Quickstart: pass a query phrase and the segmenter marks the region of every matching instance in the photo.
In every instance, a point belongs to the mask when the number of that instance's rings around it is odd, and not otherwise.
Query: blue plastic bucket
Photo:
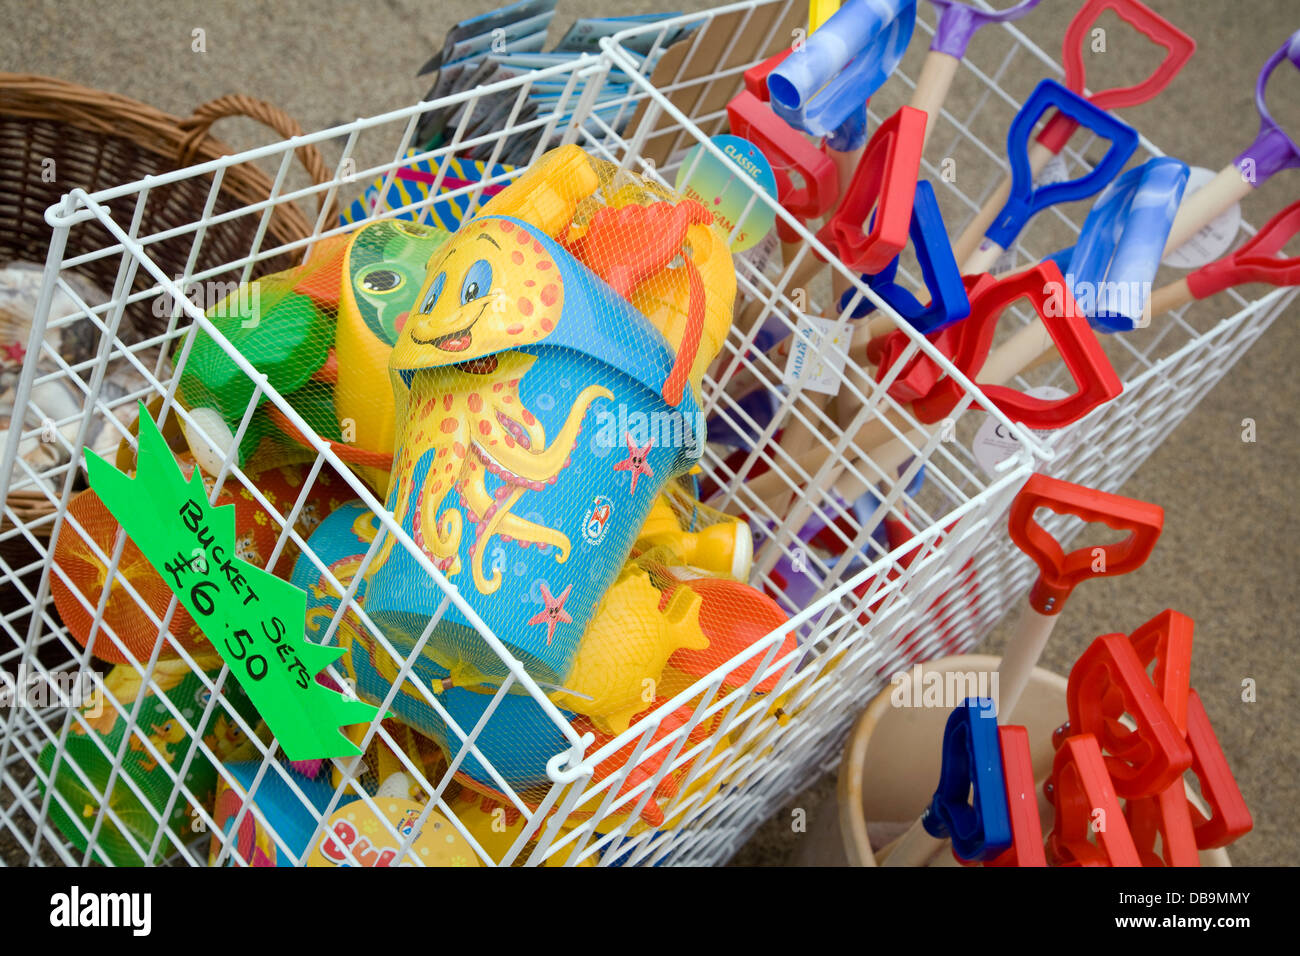
[[[569,746],[562,732],[531,696],[513,692],[502,699],[474,743],[510,787],[520,789],[547,783],[546,764],[551,757]],[[340,662],[353,682],[358,697],[382,706],[392,686],[392,679],[414,646],[401,634],[388,635],[398,656],[395,660],[350,618],[345,618],[333,638],[346,649]],[[378,521],[365,505],[355,500],[333,511],[312,533],[308,546],[346,588],[372,541]],[[492,693],[443,686],[450,673],[424,653],[412,663],[411,678],[431,690],[461,730],[467,734],[477,725],[492,700]],[[395,717],[440,744],[450,762],[461,749],[462,741],[412,682],[406,682],[389,705]],[[307,593],[307,632],[315,640],[321,640],[341,601],[313,562],[303,553],[295,563],[291,581]],[[476,755],[469,753],[457,770],[488,789],[499,790],[499,785]],[[566,719],[573,720],[574,715],[561,710]],[[357,593],[364,594],[364,581]]]
[[[661,395],[676,354],[648,320],[549,237],[521,221],[491,216],[469,223],[439,251],[429,270],[438,275],[403,335],[417,341],[421,328],[435,328],[429,313],[449,312],[445,325],[472,322],[450,341],[456,350],[443,355],[449,335],[421,342],[432,362],[404,368],[402,342],[392,356],[399,411],[398,448],[387,506],[480,618],[538,681],[562,686],[591,615],[620,571],[660,489],[699,460],[705,428],[690,389],[674,408]],[[426,647],[428,656],[460,686],[500,684],[508,669],[468,620],[410,554],[389,542],[368,576],[364,607],[390,639],[415,642],[441,611]],[[449,310],[440,297],[459,295],[468,301]],[[474,308],[480,299],[506,306]]]

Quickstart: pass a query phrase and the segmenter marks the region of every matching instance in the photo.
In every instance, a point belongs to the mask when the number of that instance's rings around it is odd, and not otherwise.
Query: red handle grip
[[[1067,687],[1067,710],[1071,733],[1094,735],[1105,754],[1105,764],[1116,793],[1125,799],[1155,796],[1175,782],[1192,764],[1192,754],[1187,742],[1158,695],[1126,635],[1110,634],[1098,637],[1080,657],[1071,670]],[[1132,717],[1134,729],[1128,728],[1118,719],[1126,713]]]
[[[1055,863],[1077,866],[1140,866],[1140,859],[1130,834],[1096,739],[1087,733],[1067,738],[1055,755],[1050,783],[1050,796],[1054,811],[1054,824],[1048,839],[1049,858]],[[1098,810],[1104,815],[1105,825],[1096,829]],[[1096,846],[1090,840],[1095,830],[1098,841]]]
[[[991,384],[979,386],[992,403],[1014,420],[1035,429],[1057,429],[1073,423],[1122,392],[1123,386],[1081,310],[1076,306],[1056,263],[1047,260],[1030,270],[969,289],[971,316],[951,328],[959,330],[953,362],[970,378],[974,379],[988,356],[999,319],[1010,304],[1023,298],[1033,307],[1056,346],[1075,385],[1075,392],[1057,400],[1034,398],[1009,387]],[[916,402],[914,410],[921,421],[932,424],[949,415],[963,396],[961,386],[946,377],[926,396]]]
[[[1198,810],[1192,809],[1197,846],[1201,849],[1224,847],[1253,828],[1252,818],[1227,762],[1197,691],[1191,690],[1188,697],[1187,736],[1193,755],[1192,771],[1199,780],[1201,791],[1211,811],[1211,815],[1207,820]]]
[[[1030,604],[1041,614],[1057,614],[1076,585],[1087,578],[1122,575],[1142,565],[1151,553],[1163,527],[1163,509],[1156,505],[1083,487],[1039,474],[1033,474],[1019,492],[1010,510],[1009,534],[1018,547],[1033,559],[1039,568],[1040,574],[1030,594]],[[1038,507],[1045,507],[1058,514],[1070,514],[1086,521],[1101,522],[1112,528],[1131,532],[1123,541],[1100,546],[1080,548],[1066,555],[1059,543],[1033,518]]]
[[[910,403],[929,395],[934,389],[943,373],[937,363],[924,353],[918,352],[909,358],[894,376],[886,392],[899,403]],[[902,330],[896,330],[871,340],[867,347],[867,359],[877,365],[876,380],[881,383],[889,376],[912,344],[911,339]],[[950,326],[926,337],[944,354],[950,356],[955,349],[958,338],[956,328]]]
[[[1047,862],[1044,854],[1041,825],[1035,794],[1034,772],[1028,732],[1024,726],[1005,725],[998,728],[1003,762],[1004,777],[1012,827],[1013,845],[991,861],[986,862],[984,866],[1046,866]]]
[[[1191,817],[1183,782],[1180,778],[1155,797],[1132,799],[1126,802],[1124,812],[1136,848],[1144,866],[1198,867],[1199,861]],[[1160,844],[1160,852],[1156,851],[1157,838]]]
[[[1300,200],[1280,211],[1253,237],[1234,252],[1187,275],[1186,279],[1190,292],[1198,299],[1203,299],[1236,285],[1251,282],[1261,282],[1279,286],[1300,285],[1300,255],[1281,259],[1276,255],[1300,230]]]
[[[1154,663],[1153,683],[1180,734],[1186,735],[1191,659],[1195,622],[1189,617],[1171,609],[1167,609],[1130,634],[1130,642],[1144,670]]]
[[[914,194],[918,176],[927,118],[925,111],[903,106],[879,127],[868,143],[838,209],[817,235],[850,268],[863,273],[875,273],[884,269],[908,244]],[[874,222],[869,233],[862,231],[874,208]]]
[[[1178,732],[1186,738],[1194,621],[1174,610],[1166,610],[1130,634],[1130,641],[1140,664],[1145,670],[1154,662],[1153,683]],[[1183,779],[1181,775],[1155,796],[1131,799],[1126,805],[1125,811],[1133,838],[1145,865],[1198,866],[1199,862],[1192,817]],[[1123,737],[1113,744],[1113,752],[1122,757]],[[1118,700],[1112,705],[1122,712],[1123,704]],[[1161,849],[1158,854],[1155,849],[1158,836]]]
[[[753,143],[772,165],[778,192],[778,201],[793,216],[804,222],[824,216],[835,204],[839,196],[838,172],[831,158],[787,126],[765,103],[748,91],[742,91],[727,106],[731,132]],[[794,241],[799,237],[784,222],[778,219],[778,230],[783,241]],[[790,170],[797,171],[805,185],[796,188]]]
[[[935,401],[941,400],[938,392],[942,390],[943,400],[952,399],[949,412],[960,394],[960,389],[950,394],[943,384],[943,369],[925,353],[917,352],[898,373],[887,390],[890,396],[900,403],[918,402],[933,396]],[[895,330],[870,340],[867,347],[867,359],[877,366],[876,381],[883,382],[912,342],[904,331]],[[947,357],[954,360],[964,331],[969,318],[925,337]],[[996,281],[989,274],[961,277],[970,302]],[[946,415],[946,411],[932,420],[936,421]],[[922,421],[929,423],[928,419],[921,417]],[[971,370],[963,369],[969,376]]]
[[[1101,109],[1111,110],[1145,102],[1161,92],[1173,79],[1194,53],[1196,46],[1192,38],[1137,0],[1088,0],[1071,21],[1063,41],[1063,60],[1065,68],[1065,86],[1082,96],[1086,87],[1086,70],[1082,53],[1085,43],[1092,43],[1091,28],[1102,13],[1109,9],[1153,42],[1168,52],[1147,79],[1134,85],[1093,93],[1088,99]],[[1057,112],[1038,137],[1038,142],[1059,154],[1079,124]]]

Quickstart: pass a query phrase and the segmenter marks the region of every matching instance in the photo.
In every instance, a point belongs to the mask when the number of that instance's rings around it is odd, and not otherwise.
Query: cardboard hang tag
[[[832,395],[839,392],[848,355],[847,350],[852,333],[842,323],[817,316],[801,315],[795,332],[783,377],[784,385],[801,387],[806,390]]]

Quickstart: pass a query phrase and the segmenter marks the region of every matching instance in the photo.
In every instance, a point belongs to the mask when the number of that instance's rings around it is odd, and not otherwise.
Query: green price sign
[[[135,478],[127,477],[90,450],[85,453],[91,487],[176,595],[240,683],[290,759],[300,761],[357,755],[361,751],[340,731],[341,726],[371,722],[378,708],[341,694],[315,681],[315,675],[342,655],[342,649],[310,643],[304,638],[306,596],[300,589],[235,556],[234,505],[212,506],[197,468],[187,481],[142,402],[139,411],[139,453]]]

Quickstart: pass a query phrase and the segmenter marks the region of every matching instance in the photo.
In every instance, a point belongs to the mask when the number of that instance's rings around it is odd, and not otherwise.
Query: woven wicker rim
[[[189,118],[178,117],[128,97],[40,75],[0,72],[0,117],[44,120],[66,124],[76,129],[126,140],[160,158],[159,173],[213,160],[234,153],[230,146],[210,135],[212,124],[225,117],[246,117],[258,121],[285,139],[303,135],[302,127],[285,112],[262,100],[239,94],[223,96],[199,106]],[[243,206],[267,200],[274,184],[263,170],[248,162],[226,168],[220,191]],[[276,246],[306,239],[313,235],[313,224],[296,204],[285,202],[275,206],[268,227]],[[25,523],[51,514],[55,509],[45,494],[33,488],[10,493],[6,504]],[[296,148],[296,157],[316,185],[328,183],[333,177],[316,147],[309,144]],[[325,223],[337,218],[337,198],[331,198]],[[49,537],[50,524],[32,530],[40,537]],[[317,195],[317,211],[330,193],[322,189]],[[6,516],[0,516],[0,531],[13,527]]]
[[[241,94],[225,95],[199,106],[191,117],[181,118],[125,96],[39,75],[0,72],[0,116],[55,120],[83,130],[124,138],[163,158],[175,170],[233,154],[234,149],[208,134],[214,122],[227,117],[247,117],[262,123],[286,139],[304,134],[302,127],[285,112],[265,101]],[[227,168],[221,190],[247,204],[263,201],[270,195],[272,181],[261,169],[246,163]],[[273,213],[272,226],[284,242],[305,239],[312,235],[312,226],[300,209],[289,203],[280,203]],[[323,185],[333,178],[315,145],[306,144],[296,149],[296,156],[316,185]],[[337,209],[337,200],[331,200],[330,220]],[[318,206],[328,193],[318,193]]]

